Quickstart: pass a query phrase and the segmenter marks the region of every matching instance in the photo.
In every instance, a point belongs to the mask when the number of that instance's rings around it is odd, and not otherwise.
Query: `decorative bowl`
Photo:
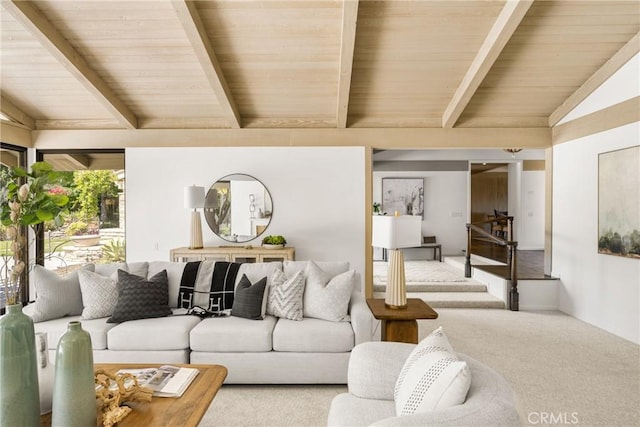
[[[263,248],[268,249],[280,249],[284,248],[284,244],[262,244]]]

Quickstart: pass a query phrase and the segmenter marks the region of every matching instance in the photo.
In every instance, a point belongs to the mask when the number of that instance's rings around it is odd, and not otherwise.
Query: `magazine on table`
[[[128,373],[134,375],[137,379],[140,386],[153,390],[153,396],[162,397],[180,397],[198,374],[198,370],[194,368],[179,367],[168,365],[164,365],[156,368],[121,369],[116,374],[123,374]]]

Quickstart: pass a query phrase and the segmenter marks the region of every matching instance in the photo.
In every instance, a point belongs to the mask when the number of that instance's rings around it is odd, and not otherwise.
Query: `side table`
[[[375,318],[381,321],[381,339],[384,341],[392,341],[418,344],[418,328],[417,319],[434,319],[438,318],[438,313],[433,310],[427,303],[420,299],[414,298],[407,299],[407,308],[401,309],[391,309],[386,307],[384,303],[384,299],[371,298],[366,301]]]

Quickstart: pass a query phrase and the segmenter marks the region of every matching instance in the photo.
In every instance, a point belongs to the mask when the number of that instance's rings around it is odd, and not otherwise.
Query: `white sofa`
[[[373,339],[376,323],[364,299],[360,277],[357,273],[349,305],[349,321],[335,322],[306,317],[300,322],[268,315],[262,320],[251,320],[232,316],[205,318],[184,314],[185,310],[177,308],[181,276],[186,263],[154,261],[147,263],[133,263],[126,265],[130,272],[146,271],[148,278],[163,270],[167,271],[169,286],[169,304],[175,314],[167,317],[135,320],[118,323],[107,323],[107,318],[84,320],[78,315],[58,318],[35,323],[36,332],[46,332],[52,361],[55,356],[55,349],[60,338],[66,332],[67,324],[73,320],[80,320],[84,329],[91,335],[95,363],[192,363],[225,365],[228,370],[227,383],[309,383],[346,384],[347,370],[351,349],[358,344]],[[307,264],[305,260],[266,263],[242,264],[235,284],[244,273],[252,282],[268,275],[275,269],[288,270],[303,270]],[[349,264],[345,262],[315,262],[318,266],[332,276],[348,270]],[[106,276],[111,275],[124,264],[97,264],[94,272]],[[31,304],[23,308],[28,315],[33,310]]]

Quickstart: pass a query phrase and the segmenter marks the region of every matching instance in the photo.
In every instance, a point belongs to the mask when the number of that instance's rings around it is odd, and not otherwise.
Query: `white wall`
[[[640,95],[640,80],[638,77],[640,74],[640,54],[637,54],[617,71],[617,72],[590,94],[586,100],[578,105],[557,124],[560,124],[578,118],[602,109],[608,106],[616,104]]]
[[[364,272],[364,208],[364,149],[360,147],[291,147],[211,148],[131,148],[126,150],[127,261],[168,260],[170,249],[189,245],[189,211],[183,208],[183,187],[195,184],[208,188],[218,179],[231,173],[246,173],[262,181],[269,191],[273,200],[273,218],[265,234],[280,234],[286,236],[289,246],[296,247],[296,260],[347,260],[362,276]],[[211,246],[230,244],[215,236],[202,217],[204,245]],[[248,243],[260,246],[259,238]]]
[[[640,260],[602,254],[598,254],[598,154],[637,145],[640,133],[640,123],[635,123],[558,145],[553,148],[553,236],[552,275],[560,277],[562,284],[559,297],[559,306],[562,311],[636,343],[640,343]]]
[[[518,249],[523,250],[544,250],[545,224],[545,171],[522,171],[521,178],[520,205],[519,224]]]
[[[467,171],[431,172],[373,172],[373,202],[382,202],[382,177],[423,177],[425,185],[424,191],[425,201],[425,213],[422,227],[423,235],[435,235],[438,243],[442,243],[442,253],[459,255],[466,246],[466,228],[468,175]],[[433,250],[421,249],[404,250],[406,259],[424,259],[431,256]]]
[[[560,277],[562,285],[559,294],[559,306],[562,311],[636,343],[640,343],[640,260],[597,253],[598,227],[598,154],[605,152],[640,145],[640,122],[623,126],[553,146],[553,217],[552,246],[552,275]],[[640,94],[640,56],[636,55],[616,73],[573,110],[562,122],[580,117]],[[638,168],[626,173],[640,173]]]

